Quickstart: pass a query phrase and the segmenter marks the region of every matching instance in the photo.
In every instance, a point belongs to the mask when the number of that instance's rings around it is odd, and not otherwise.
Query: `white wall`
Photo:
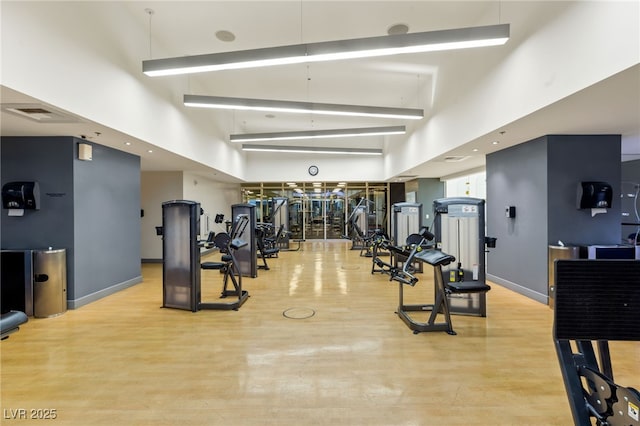
[[[509,22],[513,28],[519,27],[520,40],[513,37],[501,49],[509,52],[507,59],[495,63],[494,68],[478,69],[473,55],[484,55],[484,59],[491,58],[493,47],[451,56],[451,58],[464,58],[466,62],[454,61],[438,72],[434,89],[436,101],[431,112],[432,117],[403,143],[389,144],[388,149],[393,160],[385,162],[387,176],[393,176],[427,161],[534,112],[639,63],[640,57],[640,30],[638,24],[640,3],[636,1],[581,1],[573,2],[502,2],[502,22]],[[543,12],[549,13],[546,26],[523,31],[529,16]],[[540,129],[540,135],[546,134],[544,129]],[[556,8],[557,14],[550,13]]]
[[[317,154],[313,155],[307,155],[265,152],[261,153],[255,152],[247,156],[247,168],[245,175],[247,182],[286,182],[290,181],[297,182],[332,181],[384,181],[384,170],[382,156],[355,156],[347,155],[337,157]],[[309,165],[316,165],[320,172],[314,177],[308,174]]]
[[[387,153],[384,160],[325,157],[310,157],[308,161],[294,162],[283,156],[281,161],[271,161],[272,157],[256,155],[246,158],[241,150],[224,139],[225,131],[204,111],[184,114],[180,98],[189,86],[188,77],[157,80],[147,78],[141,73],[140,58],[148,57],[148,31],[121,2],[26,2],[2,2],[1,40],[3,85],[127,134],[245,181],[282,181],[303,178],[308,164],[319,163],[322,180],[380,180],[392,177],[527,115],[638,63],[640,40],[638,23],[639,5],[637,1],[526,2],[510,1],[501,3],[501,20],[521,29],[499,52],[511,52],[505,61],[490,48],[450,55],[450,62],[437,71],[432,89],[434,104],[428,108],[430,119],[411,137],[394,139],[386,144]],[[542,13],[548,14],[546,27],[527,28],[530,16]],[[478,68],[479,58],[495,58],[493,67]],[[160,57],[164,53],[156,48],[154,55]]]
[[[144,210],[144,215],[141,219],[141,259],[162,259],[162,240],[160,236],[156,235],[156,231],[155,227],[162,226],[162,203],[166,201],[177,200],[182,199],[183,190],[182,185],[183,180],[182,176],[182,172],[143,172],[141,175],[141,183],[140,187],[141,193],[141,209]]]
[[[486,172],[482,172],[474,173],[445,180],[445,197],[470,197],[484,199],[486,200]]]
[[[204,211],[204,215],[201,219],[201,236],[204,240],[210,231],[217,233],[225,231],[225,224],[216,225],[214,222],[215,215],[219,213],[224,215],[225,221],[231,219],[231,205],[239,203],[242,201],[240,184],[227,184],[216,182],[201,176],[190,173],[184,173],[183,180],[183,193],[184,199],[196,201],[200,203],[201,207]],[[207,227],[207,216],[209,219],[209,227]]]
[[[179,200],[187,200],[200,202],[202,210],[211,217],[212,229],[205,229],[206,217],[201,217],[201,238],[206,238],[208,231],[212,230],[217,233],[224,231],[224,224],[220,227],[216,227],[213,223],[213,219],[217,213],[225,214],[225,220],[231,217],[231,205],[241,202],[240,184],[223,184],[191,173],[175,172],[142,172],[141,177],[141,207],[145,213],[141,225],[141,258],[147,260],[157,260],[162,259],[162,238],[156,235],[155,226],[162,226],[162,203],[166,201]]]
[[[224,139],[224,133],[205,111],[185,113],[182,104],[182,95],[188,87],[188,78],[181,78],[156,80],[147,78],[142,72],[140,60],[149,56],[149,36],[145,29],[128,11],[123,2],[2,2],[1,28],[2,72],[2,85],[172,152],[228,174],[241,178],[245,169],[243,152]]]

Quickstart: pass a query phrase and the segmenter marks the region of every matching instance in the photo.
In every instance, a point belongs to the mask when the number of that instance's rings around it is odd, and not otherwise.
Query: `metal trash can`
[[[55,249],[50,248],[47,250],[33,250],[33,271],[34,275],[33,284],[33,311],[34,317],[41,318],[56,316],[64,313],[67,309],[67,290],[66,249]]]
[[[550,245],[548,249],[548,304],[551,309],[554,309],[555,293],[555,268],[554,261],[560,259],[578,259],[580,254],[580,246],[564,246]]]

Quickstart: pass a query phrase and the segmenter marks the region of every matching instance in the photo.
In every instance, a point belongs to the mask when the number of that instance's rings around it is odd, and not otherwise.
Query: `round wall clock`
[[[311,176],[315,176],[318,174],[319,170],[317,166],[313,165],[308,168],[308,172]]]

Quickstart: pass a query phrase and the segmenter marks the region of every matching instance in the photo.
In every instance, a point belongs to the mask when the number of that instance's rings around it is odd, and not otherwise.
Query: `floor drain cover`
[[[356,265],[343,265],[342,264],[341,269],[346,270],[356,270],[360,269],[360,266]]]
[[[283,312],[283,316],[290,319],[304,319],[312,317],[315,315],[315,310],[308,308],[289,308]]]

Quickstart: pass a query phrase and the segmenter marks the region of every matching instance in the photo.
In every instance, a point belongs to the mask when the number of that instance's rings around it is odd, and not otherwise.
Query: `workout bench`
[[[24,312],[12,310],[6,313],[3,313],[0,317],[0,341],[8,338],[10,334],[14,333],[19,331],[19,326],[27,322],[28,318]]]

